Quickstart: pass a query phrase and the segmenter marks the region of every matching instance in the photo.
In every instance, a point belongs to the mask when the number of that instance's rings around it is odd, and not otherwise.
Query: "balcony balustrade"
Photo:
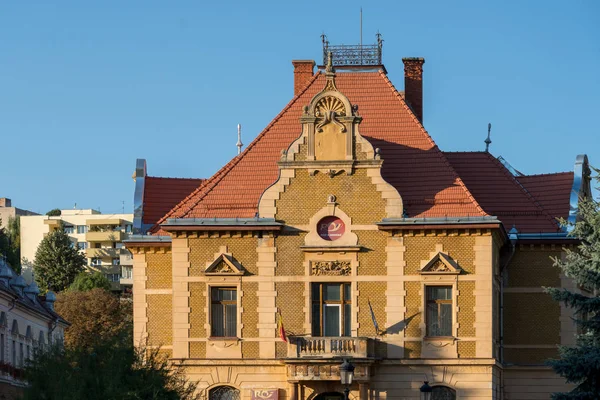
[[[337,358],[342,357],[363,358],[374,357],[374,342],[368,338],[360,337],[289,337],[288,346],[287,358]]]

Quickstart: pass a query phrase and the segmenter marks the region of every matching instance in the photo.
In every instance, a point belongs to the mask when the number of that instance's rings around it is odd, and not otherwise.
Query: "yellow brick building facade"
[[[320,76],[320,85],[295,120],[297,135],[277,158],[277,178],[260,191],[255,216],[215,217],[197,212],[214,190],[210,181],[197,189],[198,199],[192,195],[156,225],[153,235],[136,236],[126,243],[134,256],[134,337],[137,345],[160,346],[175,364],[184,366],[190,380],[197,381],[205,399],[341,399],[339,364],[348,357],[356,367],[350,399],[417,399],[424,380],[434,387],[434,399],[514,399],[547,398],[552,391],[567,389],[563,381],[543,365],[544,360],[557,355],[557,344],[573,344],[575,330],[568,310],[551,300],[540,287],[571,285],[553,266],[551,257],[561,257],[563,246],[571,245],[563,233],[549,236],[507,232],[501,218],[482,211],[480,215],[406,215],[417,204],[388,180],[386,153],[361,134],[364,117],[335,82],[339,80],[331,65]],[[242,161],[236,159],[219,174],[226,174]],[[443,195],[424,207],[445,204]],[[287,343],[278,328],[279,317],[286,331]],[[451,191],[464,184],[457,180]]]

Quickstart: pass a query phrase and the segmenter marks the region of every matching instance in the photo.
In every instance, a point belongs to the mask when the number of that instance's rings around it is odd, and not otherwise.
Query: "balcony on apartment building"
[[[105,247],[107,248],[90,248],[86,249],[86,257],[89,258],[120,258],[123,253],[128,251],[121,248],[111,248]]]
[[[363,358],[368,358],[375,357],[375,344],[372,339],[365,337],[305,337],[291,336],[288,341],[287,354],[287,359],[329,359],[342,357]]]
[[[122,226],[124,222],[122,219],[114,218],[110,219],[91,219],[86,221],[86,224],[90,227],[86,235],[86,240],[89,242],[121,242],[126,238],[126,234],[123,229]]]

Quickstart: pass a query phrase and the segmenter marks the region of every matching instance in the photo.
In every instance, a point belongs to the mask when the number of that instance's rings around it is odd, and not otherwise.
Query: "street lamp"
[[[341,384],[345,386],[344,392],[345,396],[345,400],[349,400],[349,390],[350,392],[349,386],[352,384],[355,367],[345,358],[344,361],[340,367],[340,376]]]
[[[432,395],[432,387],[428,385],[428,381],[425,381],[423,385],[420,388],[420,399],[423,400],[430,400]]]

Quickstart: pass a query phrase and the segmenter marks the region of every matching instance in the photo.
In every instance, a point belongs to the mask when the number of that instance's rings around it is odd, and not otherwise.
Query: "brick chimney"
[[[292,63],[294,67],[294,96],[298,95],[301,90],[304,89],[314,74],[315,61],[311,60],[293,60]]]
[[[0,207],[11,207],[11,199],[7,198],[0,198]]]
[[[423,85],[422,81],[423,65],[425,61],[424,58],[411,57],[402,59],[405,69],[405,100],[421,123],[423,122]]]

